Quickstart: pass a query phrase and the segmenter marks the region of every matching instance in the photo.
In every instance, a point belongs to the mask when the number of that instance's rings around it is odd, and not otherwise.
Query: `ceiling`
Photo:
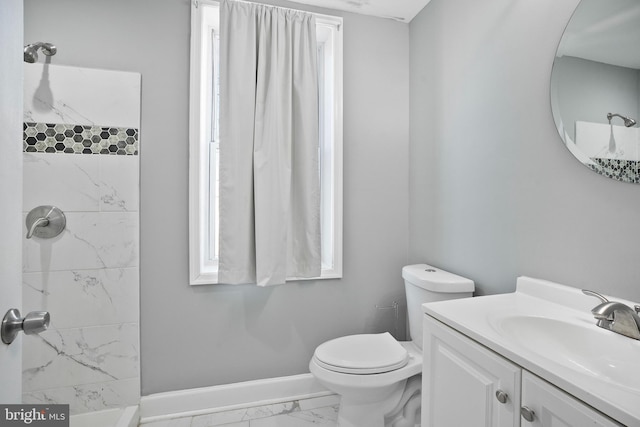
[[[403,22],[410,22],[424,7],[431,0],[291,0],[293,2],[356,13],[392,19]]]
[[[568,55],[598,62],[636,69],[640,69],[640,14],[640,0],[582,0],[571,19],[566,29],[558,50],[558,56]]]

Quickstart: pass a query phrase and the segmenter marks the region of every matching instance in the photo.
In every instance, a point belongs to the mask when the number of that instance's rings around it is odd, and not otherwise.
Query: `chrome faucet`
[[[599,298],[602,302],[591,310],[592,314],[597,320],[597,326],[626,336],[640,341],[640,305],[636,305],[632,308],[620,302],[609,301],[607,298],[596,292],[588,290],[581,290],[586,295],[593,296]]]

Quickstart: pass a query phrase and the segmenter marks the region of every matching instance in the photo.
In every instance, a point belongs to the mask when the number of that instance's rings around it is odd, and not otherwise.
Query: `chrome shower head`
[[[616,116],[621,118],[623,120],[625,128],[626,127],[632,127],[636,125],[637,124],[636,120],[633,119],[616,113],[608,113],[607,116],[608,121],[609,119],[609,123],[611,122],[612,118]]]
[[[35,63],[37,59],[37,53],[35,47],[34,49],[32,45],[29,45],[25,46],[23,51],[24,53],[24,61],[28,63]]]
[[[51,56],[56,54],[57,50],[56,46],[50,43],[40,42],[29,44],[23,48],[24,57],[24,61],[28,63],[35,63],[38,58],[38,49],[41,49],[43,54],[47,56]]]

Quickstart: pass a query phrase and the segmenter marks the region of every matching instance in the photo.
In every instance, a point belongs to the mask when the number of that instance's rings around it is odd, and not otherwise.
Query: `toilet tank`
[[[422,304],[431,302],[471,297],[474,290],[474,282],[469,279],[456,275],[426,264],[417,264],[403,267],[402,274],[405,286],[409,327],[409,337],[421,350],[423,341],[422,327],[423,317]]]

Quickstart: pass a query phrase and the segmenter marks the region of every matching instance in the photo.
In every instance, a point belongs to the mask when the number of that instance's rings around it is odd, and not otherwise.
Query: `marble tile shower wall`
[[[38,336],[25,336],[23,342],[23,400],[27,403],[68,403],[73,414],[135,404],[139,402],[139,233],[139,173],[137,132],[139,120],[140,76],[136,74],[53,66],[35,68],[25,65],[25,123],[61,124],[64,129],[82,126],[136,129],[136,149],[119,156],[116,150],[73,150],[40,150],[31,153],[24,140],[23,215],[38,205],[56,205],[66,214],[67,226],[61,235],[52,239],[25,239],[23,245],[23,311],[46,310],[51,313],[51,328]],[[124,121],[112,108],[120,102],[134,103]],[[46,77],[46,91],[39,92]],[[102,112],[96,103],[105,105]]]

